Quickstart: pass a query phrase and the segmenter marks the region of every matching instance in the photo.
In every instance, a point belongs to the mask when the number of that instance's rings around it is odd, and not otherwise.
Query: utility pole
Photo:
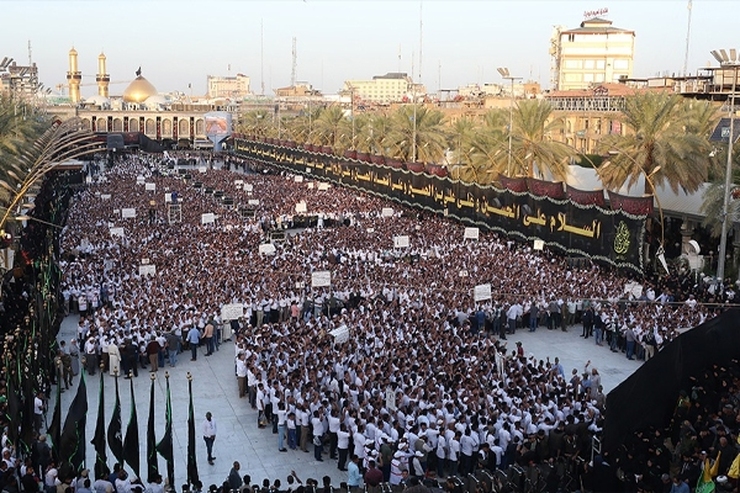
[[[291,82],[291,87],[296,87],[297,58],[297,41],[296,37],[292,37],[292,59]]]
[[[265,94],[264,69],[264,24],[262,19],[261,22],[261,95],[264,96]]]

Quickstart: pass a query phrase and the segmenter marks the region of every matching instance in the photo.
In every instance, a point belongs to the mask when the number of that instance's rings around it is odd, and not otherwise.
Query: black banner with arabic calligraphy
[[[424,173],[415,173],[403,169],[354,160],[343,157],[259,142],[236,139],[235,144],[237,154],[246,158],[272,164],[291,172],[305,175],[363,191],[407,205],[446,215],[467,224],[497,231],[521,241],[543,240],[547,246],[559,250],[568,255],[585,256],[595,261],[640,272],[643,268],[641,251],[644,237],[645,216],[630,214],[622,210],[612,211],[593,204],[583,205],[567,199],[561,200],[533,195],[527,191],[517,192],[505,189],[466,183]]]

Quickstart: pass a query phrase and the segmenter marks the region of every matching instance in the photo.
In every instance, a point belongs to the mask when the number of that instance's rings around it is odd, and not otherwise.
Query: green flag
[[[96,478],[103,477],[107,477],[110,471],[107,465],[106,440],[105,421],[104,413],[105,412],[104,374],[101,370],[100,374],[99,393],[99,402],[96,426],[93,439],[91,442],[94,446],[96,453],[96,460],[94,470]]]
[[[187,463],[187,481],[192,485],[199,480],[196,452],[195,424],[192,391],[192,378],[189,372],[188,374],[189,407],[188,428]]]
[[[140,478],[140,454],[138,430],[138,421],[133,384],[133,379],[130,379],[131,409],[130,417],[123,443],[123,459],[130,467],[137,478]]]
[[[156,447],[156,441],[154,425],[154,390],[155,392],[154,383],[155,377],[151,373],[150,399],[147,432],[147,469],[148,481],[150,482],[158,475],[158,463]]]
[[[60,440],[60,466],[69,465],[72,471],[76,476],[82,470],[85,463],[85,433],[86,417],[88,409],[86,385],[84,373],[82,371],[79,385],[74,399],[71,404],[67,415],[65,421]],[[64,470],[60,467],[60,473]]]
[[[118,464],[123,464],[124,460],[123,453],[122,424],[121,415],[121,407],[117,372],[114,376],[115,380],[115,403],[112,416],[107,431],[107,438],[110,449]]]
[[[166,394],[165,417],[165,432],[163,437],[156,447],[160,455],[166,460],[167,466],[167,472],[168,482],[170,485],[174,485],[174,457],[173,448],[172,425],[172,412],[169,379],[169,374],[165,373],[166,383]]]

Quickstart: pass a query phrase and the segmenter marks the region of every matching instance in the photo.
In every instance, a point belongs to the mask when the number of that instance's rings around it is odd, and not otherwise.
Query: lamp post
[[[514,99],[514,81],[522,79],[522,77],[511,76],[508,67],[499,67],[497,70],[503,79],[510,81],[510,106],[509,110],[508,147],[507,177],[511,176],[512,138],[513,117]]]
[[[32,221],[47,225],[58,229],[62,229],[64,228],[60,225],[39,219],[32,216],[26,215],[19,215],[14,217],[15,220],[20,222],[27,221]]]
[[[731,49],[729,54],[723,49],[718,51],[714,49],[711,53],[720,64],[721,69],[731,69],[733,74],[731,92],[729,96],[729,123],[728,146],[725,174],[724,192],[722,214],[722,223],[719,250],[717,272],[716,276],[718,281],[724,280],[727,245],[728,219],[729,214],[730,192],[732,177],[732,156],[734,140],[734,112],[735,94],[737,79],[737,70],[740,65],[736,50]]]

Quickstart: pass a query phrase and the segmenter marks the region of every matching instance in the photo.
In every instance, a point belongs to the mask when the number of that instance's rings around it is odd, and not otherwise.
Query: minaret
[[[102,51],[98,58],[98,72],[96,76],[96,80],[98,88],[98,95],[108,98],[109,96],[109,87],[110,77],[108,73],[106,73],[106,57]]]
[[[70,98],[73,103],[77,103],[81,100],[80,93],[80,86],[82,78],[82,74],[78,69],[78,54],[74,47],[69,52],[69,70],[67,73],[67,77],[69,88],[69,94]]]

